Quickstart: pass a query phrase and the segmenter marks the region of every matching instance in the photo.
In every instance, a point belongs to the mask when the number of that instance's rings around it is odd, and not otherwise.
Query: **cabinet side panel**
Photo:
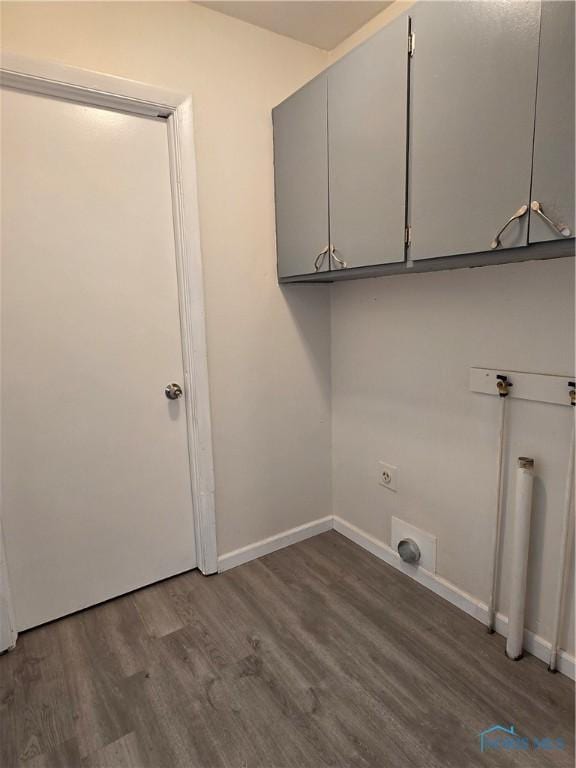
[[[273,110],[275,182],[276,229],[279,277],[314,273],[314,263],[317,255],[328,246],[328,170],[327,147],[327,85],[325,76],[319,76]],[[328,259],[325,258],[323,270],[328,268]]]

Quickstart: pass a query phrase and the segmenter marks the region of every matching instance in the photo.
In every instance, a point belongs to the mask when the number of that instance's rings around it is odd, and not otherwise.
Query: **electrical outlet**
[[[398,467],[386,463],[382,461],[379,461],[379,484],[388,489],[395,492],[398,490],[397,482],[398,478]]]

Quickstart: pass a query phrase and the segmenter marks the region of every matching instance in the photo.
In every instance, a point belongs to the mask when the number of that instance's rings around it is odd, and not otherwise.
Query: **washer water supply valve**
[[[497,382],[497,388],[499,396],[503,398],[507,397],[510,394],[509,389],[514,385],[509,380],[506,375],[499,374],[496,376]]]
[[[400,558],[405,562],[411,564],[416,564],[420,561],[421,555],[420,549],[417,543],[413,539],[407,538],[399,541],[397,548]]]

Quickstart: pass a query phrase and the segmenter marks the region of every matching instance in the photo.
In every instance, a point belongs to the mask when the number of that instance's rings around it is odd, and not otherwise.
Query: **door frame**
[[[184,375],[185,379],[184,395],[187,424],[188,447],[198,568],[204,574],[217,573],[217,556],[213,459],[202,264],[201,253],[192,100],[190,96],[123,78],[4,52],[0,68],[0,86],[131,114],[166,119],[168,132],[169,157]],[[9,612],[3,612],[0,599],[0,641],[2,637],[3,615],[10,625]],[[0,584],[0,598],[8,586]],[[0,541],[0,563],[3,561]]]

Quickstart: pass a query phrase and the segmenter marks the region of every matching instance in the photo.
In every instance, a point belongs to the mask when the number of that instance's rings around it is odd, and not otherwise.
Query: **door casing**
[[[134,81],[50,62],[40,61],[7,53],[3,55],[0,70],[0,83],[3,87],[133,114],[163,118],[167,121],[171,186],[184,375],[184,396],[198,568],[205,575],[217,572],[217,556],[213,459],[202,268],[200,241],[192,98],[188,96]],[[14,646],[17,637],[6,570],[0,567],[0,652]],[[4,561],[1,536],[2,502],[0,485],[0,566]]]

